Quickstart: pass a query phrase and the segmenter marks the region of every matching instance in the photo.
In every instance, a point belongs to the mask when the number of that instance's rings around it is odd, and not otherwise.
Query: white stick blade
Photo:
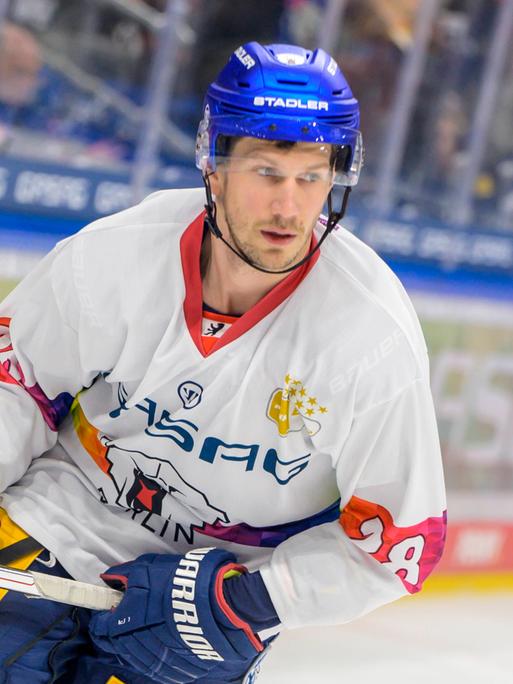
[[[117,606],[120,602],[123,596],[122,592],[109,588],[63,578],[42,573],[32,572],[36,586],[40,594],[53,600],[59,602],[95,610],[108,610]]]
[[[29,595],[39,596],[40,594],[36,586],[34,579],[30,573],[12,568],[0,566],[0,588],[23,593]]]
[[[47,599],[62,603],[95,610],[108,610],[117,606],[123,597],[123,593],[113,589],[37,572],[20,570],[0,565],[0,588],[22,593],[30,597]]]

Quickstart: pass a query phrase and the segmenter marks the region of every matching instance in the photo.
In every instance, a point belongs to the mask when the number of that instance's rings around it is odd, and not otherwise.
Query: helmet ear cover
[[[337,145],[331,144],[330,161],[330,167],[336,172],[348,170],[350,164],[351,150],[349,145]],[[239,136],[229,136],[222,134],[218,134],[215,143],[215,152],[216,158],[228,158],[237,141],[242,138]],[[277,140],[274,143],[278,149],[290,149],[299,143],[297,141]]]

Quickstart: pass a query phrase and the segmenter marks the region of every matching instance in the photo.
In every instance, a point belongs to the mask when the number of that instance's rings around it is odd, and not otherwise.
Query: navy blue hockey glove
[[[125,596],[116,609],[94,615],[88,627],[93,641],[102,650],[116,655],[121,663],[157,682],[189,683],[194,682],[239,682],[263,648],[263,644],[246,623],[239,619],[227,604],[222,591],[222,584],[226,576],[233,572],[245,572],[246,568],[235,563],[235,555],[220,549],[208,548],[193,550],[184,555],[145,554],[133,561],[110,568],[102,577],[109,586],[125,589]]]

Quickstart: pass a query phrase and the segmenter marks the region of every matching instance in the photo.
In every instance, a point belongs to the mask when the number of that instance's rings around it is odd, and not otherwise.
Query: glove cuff
[[[126,575],[110,573],[101,573],[99,576],[105,583],[112,588],[122,591],[126,591],[128,587],[128,578]]]
[[[252,630],[248,623],[242,620],[232,609],[229,605],[224,596],[222,585],[226,574],[231,571],[235,571],[241,573],[247,572],[247,568],[242,565],[234,563],[229,563],[222,566],[217,572],[214,589],[217,604],[231,624],[243,631],[251,644],[255,648],[257,652],[262,652],[264,647],[259,637]]]

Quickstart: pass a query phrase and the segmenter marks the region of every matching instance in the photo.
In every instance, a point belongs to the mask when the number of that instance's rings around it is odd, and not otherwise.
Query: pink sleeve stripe
[[[430,517],[412,526],[400,527],[396,525],[390,512],[382,506],[353,496],[349,502],[342,510],[339,521],[344,531],[360,548],[368,553],[400,578],[409,593],[414,593],[420,590],[424,581],[432,571],[441,557],[445,542],[447,521],[446,511],[439,517]]]
[[[71,395],[65,392],[61,393],[53,399],[49,399],[44,393],[38,384],[31,386],[25,385],[23,374],[19,366],[16,370],[16,378],[11,372],[11,362],[8,360],[0,363],[0,382],[19,386],[29,394],[36,403],[41,413],[43,418],[50,429],[55,432],[58,430],[59,426],[69,412],[73,399]]]

